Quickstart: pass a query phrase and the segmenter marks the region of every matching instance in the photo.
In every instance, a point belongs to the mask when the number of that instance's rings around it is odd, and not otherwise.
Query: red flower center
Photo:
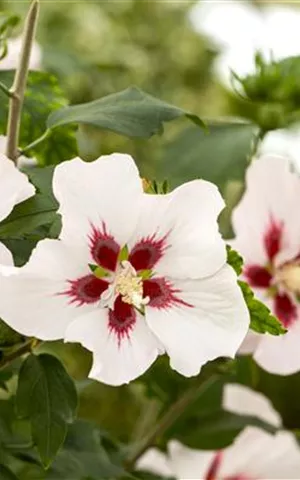
[[[68,280],[69,288],[60,294],[70,296],[70,302],[82,306],[99,302],[99,306],[108,308],[109,329],[117,334],[119,343],[124,336],[128,335],[135,325],[137,317],[137,310],[142,313],[146,304],[153,308],[168,308],[173,305],[192,306],[178,297],[180,291],[174,288],[170,282],[162,277],[155,277],[152,271],[162,257],[167,246],[167,237],[158,238],[154,235],[141,239],[127,254],[127,259],[122,258],[127,249],[123,249],[108,232],[104,223],[100,228],[92,227],[92,232],[89,238],[90,254],[95,264],[86,267],[92,272],[74,280]]]
[[[117,264],[118,256],[120,251],[120,247],[113,237],[107,233],[106,227],[104,223],[102,225],[102,230],[96,228],[92,225],[92,233],[89,238],[90,242],[90,249],[91,255],[96,264],[110,271],[115,271]]]
[[[219,470],[220,470],[223,459],[223,453],[222,451],[218,451],[215,455],[209,467],[207,472],[204,477],[204,480],[216,480],[221,477],[219,477]],[[248,476],[243,474],[236,474],[232,476],[227,476],[222,480],[250,480],[252,479]]]
[[[284,265],[280,267],[275,265],[275,259],[282,247],[284,230],[284,226],[283,222],[276,222],[272,216],[269,226],[264,235],[264,246],[269,261],[267,265],[247,265],[244,270],[244,274],[249,284],[254,288],[266,290],[266,295],[273,298],[273,312],[279,319],[286,328],[290,327],[297,318],[297,308],[295,302],[295,289],[290,287],[295,286],[295,270],[294,265],[296,265],[297,259],[292,259],[288,266]]]

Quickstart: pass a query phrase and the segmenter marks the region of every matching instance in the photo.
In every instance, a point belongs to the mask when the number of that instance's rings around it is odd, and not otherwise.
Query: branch
[[[30,341],[26,343],[16,350],[10,354],[4,357],[0,362],[0,369],[4,367],[10,363],[14,360],[25,354],[30,352],[32,348],[32,342],[30,339]]]
[[[150,432],[148,436],[138,444],[136,450],[134,450],[125,463],[126,467],[129,471],[132,470],[137,461],[146,451],[150,447],[155,445],[158,438],[162,436],[178,419],[186,410],[189,405],[197,398],[206,392],[208,388],[216,382],[220,375],[212,375],[212,376],[196,387],[194,386],[185,392],[185,394],[175,402]]]
[[[11,353],[3,358],[0,362],[0,369],[4,367],[9,364],[16,359],[27,353],[30,353],[35,347],[41,343],[40,341],[34,338],[30,340],[24,344],[16,350]]]
[[[13,84],[10,90],[10,96],[8,120],[7,131],[7,144],[6,153],[7,157],[16,162],[19,154],[18,151],[18,146],[20,126],[21,115],[27,79],[31,51],[36,29],[39,7],[39,0],[34,0],[32,3],[27,16],[24,29],[23,41],[19,65],[17,67]]]

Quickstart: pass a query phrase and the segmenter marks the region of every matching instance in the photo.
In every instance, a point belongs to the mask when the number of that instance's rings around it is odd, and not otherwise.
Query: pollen
[[[278,272],[276,276],[277,276],[279,282],[288,290],[295,293],[300,293],[300,264],[299,262],[295,262],[286,265],[281,268]]]
[[[123,302],[134,306],[137,308],[139,308],[147,303],[148,299],[143,297],[143,281],[142,277],[136,275],[136,271],[128,261],[123,261],[121,269],[117,275],[115,283],[115,292],[121,295]]]

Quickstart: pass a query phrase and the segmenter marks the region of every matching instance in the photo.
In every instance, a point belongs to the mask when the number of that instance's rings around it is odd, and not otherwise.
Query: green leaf
[[[34,230],[43,225],[50,225],[56,220],[57,216],[56,211],[58,207],[57,202],[52,193],[52,185],[53,167],[47,167],[45,168],[34,168],[26,170],[30,179],[37,189],[36,195],[16,206],[13,211],[0,225],[0,238],[4,239],[19,238],[34,231]]]
[[[260,301],[255,298],[253,292],[248,284],[242,281],[237,281],[241,289],[250,314],[250,329],[258,333],[268,333],[272,335],[281,335],[287,332],[278,319],[272,315],[268,307]],[[227,263],[232,266],[238,276],[242,273],[243,261],[242,257],[227,244]]]
[[[16,344],[21,342],[23,338],[19,333],[14,330],[9,326],[2,320],[0,318],[0,348],[12,346]]]
[[[135,87],[130,88],[88,103],[66,107],[51,113],[47,122],[47,127],[52,128],[72,123],[80,123],[87,124],[112,131],[119,134],[131,137],[143,137],[147,138],[159,133],[163,133],[163,123],[185,116],[198,125],[203,126],[203,122],[196,116],[174,106],[168,104],[150,95]]]
[[[17,476],[6,466],[4,465],[0,465],[0,476],[1,480],[19,480]]]
[[[224,448],[232,443],[233,439],[247,426],[254,426],[265,429],[271,433],[275,433],[275,428],[259,419],[258,417],[236,414],[219,409],[214,411],[213,410],[205,415],[191,416],[186,423],[177,426],[177,431],[173,431],[173,435],[180,441],[191,448],[200,449],[209,449],[214,450]]]
[[[20,20],[20,17],[16,15],[4,12],[0,12],[0,62],[6,56],[8,52],[7,39],[10,35],[12,30],[17,26]]]
[[[138,480],[176,480],[175,477],[167,477],[155,474],[145,471],[140,471],[138,472],[134,472],[134,478]]]
[[[9,217],[8,216],[0,226],[0,238],[18,238],[21,236],[32,232],[41,225],[50,224],[55,221],[55,213],[57,206],[54,202],[44,197],[43,195],[38,194],[24,202],[16,207]]]
[[[1,239],[1,242],[6,245],[6,246],[11,252],[13,256],[15,266],[21,267],[28,261],[31,255],[33,248],[36,246],[38,239],[32,240],[20,238],[21,239]]]
[[[222,189],[229,180],[242,180],[248,163],[247,158],[251,151],[252,143],[258,131],[258,127],[249,123],[225,123],[213,124],[207,121],[209,132],[206,132],[193,126],[189,127],[183,131],[171,142],[166,147],[160,162],[156,165],[157,177],[161,180],[168,178],[172,188],[196,178],[202,178],[217,184]]]
[[[28,77],[21,123],[20,146],[24,148],[38,138],[45,132],[47,118],[51,112],[68,104],[65,96],[58,84],[57,79],[51,74],[45,72],[31,71]],[[36,157],[41,165],[56,164],[68,159],[77,154],[77,149],[75,137],[75,131],[73,127],[66,127],[59,130],[53,131],[51,135],[43,142],[26,154]],[[0,109],[0,132],[5,135],[8,110],[8,97],[0,90],[1,111]],[[0,71],[0,81],[9,88],[12,84],[14,75],[14,71]]]
[[[0,12],[0,35],[2,36],[8,29],[16,27],[19,23],[21,18],[17,15],[5,12]]]
[[[247,283],[242,281],[238,281],[240,286],[246,303],[250,313],[250,329],[258,333],[268,333],[272,335],[281,335],[287,332],[278,319],[272,315],[268,307],[254,297],[254,294],[251,289]]]
[[[23,364],[20,371],[17,394],[17,406],[18,414],[23,418],[29,417],[31,422],[32,436],[37,447],[43,463],[45,467],[48,467],[63,443],[67,432],[67,423],[71,423],[75,418],[77,407],[77,396],[74,384],[59,360],[52,356],[47,354],[43,354],[39,356],[30,355]]]
[[[237,275],[240,275],[242,272],[243,263],[243,259],[238,252],[231,248],[231,246],[227,245],[226,244],[227,254],[227,262],[235,271]]]
[[[126,473],[120,463],[120,461],[113,461],[102,444],[101,432],[94,426],[88,422],[80,420],[73,424],[69,430],[64,447],[59,453],[52,465],[46,477],[53,480],[64,479],[80,480],[87,477],[94,480],[107,479],[123,477]]]
[[[12,435],[12,426],[15,421],[15,417],[14,402],[12,398],[10,398],[5,400],[1,399],[0,402],[0,443],[2,447],[6,443],[11,441]],[[7,383],[14,373],[10,372],[3,375],[2,373],[1,384],[2,382]]]
[[[296,428],[300,429],[300,405],[299,401],[300,391],[300,372],[294,374],[285,376],[272,374],[262,369],[254,360],[252,356],[240,356],[236,362],[236,378],[232,381],[247,385],[251,388],[264,394],[271,402],[282,418],[282,422],[285,427],[291,430]]]

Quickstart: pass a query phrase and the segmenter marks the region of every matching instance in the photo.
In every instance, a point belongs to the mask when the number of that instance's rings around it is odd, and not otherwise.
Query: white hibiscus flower
[[[254,357],[258,364],[270,372],[284,375],[294,373],[300,370],[300,351],[299,347],[300,335],[299,295],[300,291],[300,220],[298,206],[300,195],[300,180],[297,174],[291,171],[289,161],[282,157],[266,155],[254,161],[247,171],[246,182],[246,191],[240,203],[233,212],[232,219],[233,227],[236,237],[232,244],[244,256],[244,265],[243,276],[253,288],[257,296],[264,301],[281,321],[288,331],[284,336],[258,335],[251,333],[246,345],[242,346],[242,353],[254,352]]]
[[[155,449],[150,449],[138,462],[138,469],[152,471],[159,475],[171,476],[181,480],[268,480],[299,479],[300,463],[300,450],[293,433],[281,430],[274,435],[256,427],[246,427],[244,431],[239,435],[231,446],[221,451],[208,451],[191,449],[181,444],[177,441],[171,441],[168,446],[168,456]],[[264,396],[240,385],[226,385],[224,394],[223,405],[226,410],[240,414],[253,415],[272,425],[277,428],[281,426],[281,419],[270,403]]]
[[[300,129],[298,124],[297,124],[287,129],[280,129],[271,131],[266,134],[263,140],[259,146],[258,152],[259,156],[267,154],[277,154],[289,158],[296,171],[300,172]]]
[[[143,192],[141,180],[133,160],[128,155],[114,154],[88,164],[78,158],[61,164],[55,170],[53,181],[54,194],[60,204],[59,211],[62,216],[62,229],[59,240],[42,240],[33,252],[29,263],[10,277],[3,279],[0,294],[0,314],[8,324],[23,334],[49,340],[63,338],[67,341],[81,343],[94,353],[94,361],[90,376],[109,384],[116,385],[126,383],[142,374],[162,352],[169,354],[172,368],[187,376],[195,375],[206,362],[220,356],[234,356],[246,333],[249,323],[249,316],[233,271],[226,263],[225,245],[218,231],[217,217],[225,205],[217,189],[212,183],[198,180],[183,185],[167,195],[148,195]]]

